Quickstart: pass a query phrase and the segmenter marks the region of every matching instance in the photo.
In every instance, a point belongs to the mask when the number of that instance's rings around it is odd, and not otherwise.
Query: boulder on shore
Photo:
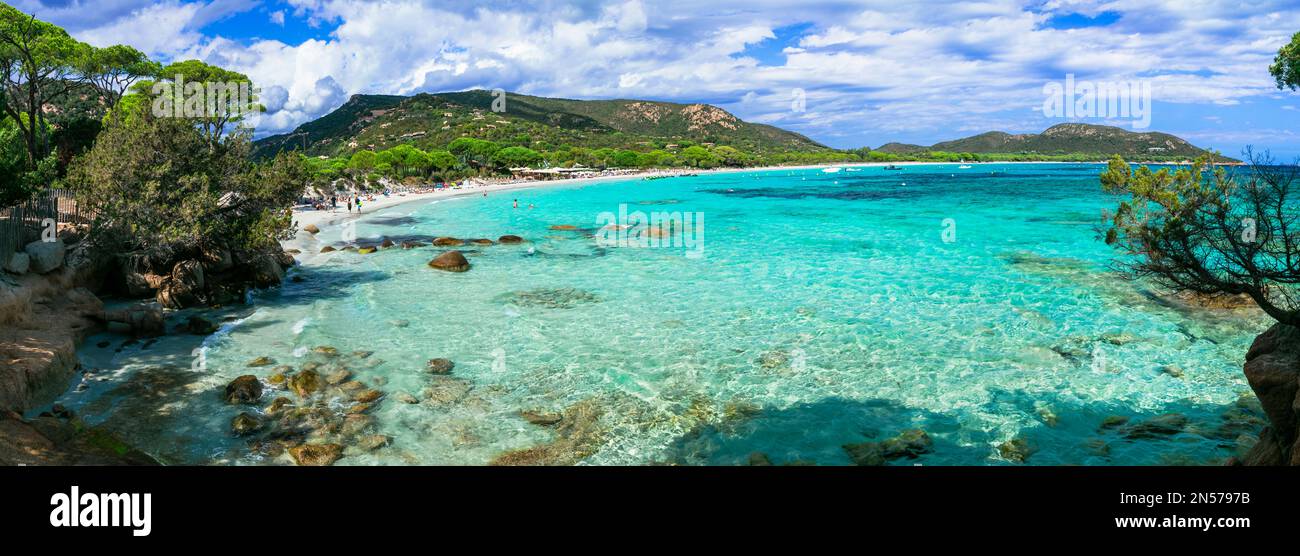
[[[1271,425],[1261,432],[1259,441],[1241,461],[1247,465],[1300,465],[1300,433],[1300,372],[1300,328],[1282,324],[1276,324],[1256,338],[1247,353],[1244,373]]]
[[[66,253],[66,249],[62,240],[56,239],[52,241],[37,241],[29,243],[25,246],[24,251],[29,257],[31,271],[41,275],[54,270],[62,266]]]
[[[465,272],[469,270],[471,265],[460,251],[449,251],[439,256],[428,263],[429,266],[435,269],[451,272]]]
[[[14,253],[10,259],[3,265],[3,269],[8,272],[18,275],[24,274],[28,272],[31,266],[30,256],[23,251],[22,253]]]

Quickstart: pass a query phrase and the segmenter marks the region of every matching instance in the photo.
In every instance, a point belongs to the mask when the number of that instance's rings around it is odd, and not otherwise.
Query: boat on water
[[[973,166],[964,164],[959,166],[959,169],[968,169],[973,168],[971,167]]]
[[[884,167],[885,170],[902,170],[903,168],[899,166],[893,165],[892,164]]]
[[[839,172],[843,169],[839,167],[833,167],[829,168],[826,168],[821,171],[824,173],[837,173]]]

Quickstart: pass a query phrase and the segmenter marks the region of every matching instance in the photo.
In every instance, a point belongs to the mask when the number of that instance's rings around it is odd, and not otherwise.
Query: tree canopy
[[[1288,88],[1294,90],[1300,87],[1300,32],[1297,32],[1288,44],[1280,48],[1269,70],[1276,81],[1276,85],[1280,89]]]
[[[1187,168],[1153,170],[1145,166],[1135,169],[1117,156],[1100,177],[1105,191],[1128,196],[1109,217],[1104,240],[1127,256],[1121,267],[1129,277],[1149,279],[1171,290],[1211,296],[1246,294],[1275,320],[1287,324],[1300,324],[1300,300],[1296,296],[1300,278],[1300,213],[1292,187],[1296,184],[1297,166],[1278,166],[1270,159],[1248,153],[1248,166],[1231,172],[1203,157]]]

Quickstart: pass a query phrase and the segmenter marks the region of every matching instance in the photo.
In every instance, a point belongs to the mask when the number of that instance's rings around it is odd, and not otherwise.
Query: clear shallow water
[[[952,165],[826,174],[817,170],[755,172],[517,191],[398,206],[364,217],[353,230],[362,241],[411,236],[497,237],[509,233],[527,237],[529,244],[463,248],[474,268],[463,275],[434,271],[424,264],[445,249],[430,247],[312,256],[294,272],[304,281],[255,295],[252,306],[229,310],[223,331],[212,337],[175,337],[120,348],[121,338],[102,349],[92,337],[81,354],[92,376],[59,400],[93,421],[102,421],[168,461],[187,463],[283,463],[289,460],[254,453],[228,430],[237,409],[223,404],[217,392],[238,374],[271,375],[271,367],[246,368],[247,361],[264,355],[295,368],[310,360],[345,365],[361,380],[389,394],[370,414],[392,444],[373,452],[350,448],[342,464],[483,464],[510,450],[546,445],[588,464],[738,464],[759,450],[776,462],[850,463],[842,444],[885,439],[911,427],[925,429],[934,441],[934,452],[899,464],[1005,464],[996,446],[1019,435],[1038,447],[1029,464],[1127,464],[1210,463],[1236,453],[1237,435],[1215,432],[1246,387],[1239,367],[1247,346],[1267,323],[1250,313],[1208,312],[1169,307],[1104,270],[1113,255],[1093,231],[1102,208],[1115,204],[1099,191],[1096,165],[984,165],[963,171]],[[590,234],[602,212],[618,213],[621,203],[630,211],[687,211],[705,215],[703,256],[689,258],[682,248],[600,247]],[[1191,421],[1184,433],[1137,441],[1098,427],[1111,414],[1141,419],[1168,412],[1184,413]],[[454,360],[457,400],[409,405],[393,399],[400,391],[425,399],[428,358]],[[578,434],[530,424],[517,415],[520,410],[560,411],[572,407],[599,409]],[[307,243],[304,253],[341,241],[345,228],[333,225]],[[324,359],[310,349],[334,345],[345,357]],[[956,224],[956,242],[944,243],[945,218]],[[1181,379],[1160,371],[1168,364],[1183,369]],[[374,351],[367,359],[350,358],[353,350]],[[559,223],[588,230],[551,231]]]

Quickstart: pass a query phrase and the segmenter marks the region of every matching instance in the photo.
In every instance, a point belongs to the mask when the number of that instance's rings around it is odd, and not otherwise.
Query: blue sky
[[[888,140],[927,144],[986,131],[1037,132],[1064,120],[1134,127],[1133,118],[1067,118],[1043,115],[1044,85],[1064,82],[1068,74],[1081,81],[1150,85],[1152,106],[1149,130],[1169,132],[1233,156],[1249,144],[1288,159],[1300,155],[1300,93],[1277,90],[1266,70],[1278,48],[1300,29],[1300,1],[1133,0],[1102,2],[1071,0],[991,0],[956,2],[727,0],[501,1],[441,0],[10,0],[17,7],[65,27],[76,37],[98,45],[126,42],[163,61],[197,58],[245,72],[261,86],[270,112],[257,123],[259,135],[288,131],[339,106],[355,93],[406,94],[495,87],[531,94],[577,98],[639,98],[717,104],[743,118],[793,129],[834,147],[878,146]],[[796,90],[804,94],[806,110],[792,110]]]

